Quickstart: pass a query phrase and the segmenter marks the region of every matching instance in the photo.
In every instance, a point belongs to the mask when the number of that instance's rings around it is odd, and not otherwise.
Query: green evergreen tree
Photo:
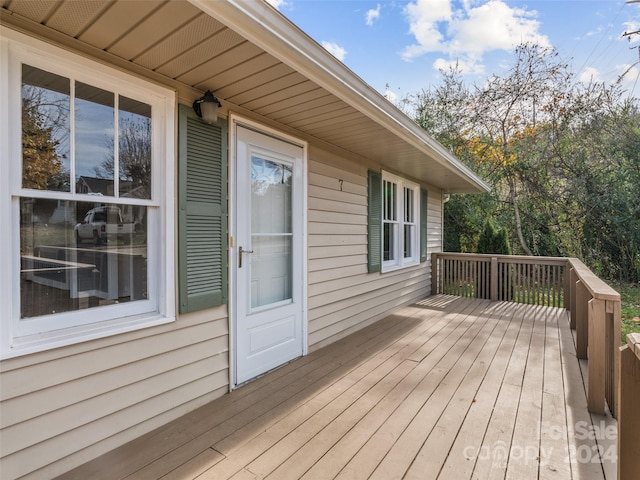
[[[496,229],[491,219],[487,218],[478,240],[477,253],[488,254],[511,255],[511,250],[506,230],[503,228]]]

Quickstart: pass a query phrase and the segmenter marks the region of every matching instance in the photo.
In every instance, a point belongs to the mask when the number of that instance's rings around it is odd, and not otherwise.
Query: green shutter
[[[428,207],[428,191],[422,188],[420,191],[420,262],[425,262],[427,259],[427,247],[428,233],[427,229]]]
[[[178,222],[179,234],[179,311],[183,313],[216,306],[227,302],[227,133],[226,121],[219,120],[215,125],[207,125],[198,118],[190,107],[179,105],[178,157],[179,169],[178,198],[179,204]]]
[[[380,272],[382,260],[382,177],[380,173],[369,170],[368,175],[368,272]]]

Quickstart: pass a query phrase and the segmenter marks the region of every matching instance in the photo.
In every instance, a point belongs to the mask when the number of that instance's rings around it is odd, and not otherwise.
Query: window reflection
[[[69,117],[70,109],[70,80],[61,76],[50,73],[28,65],[22,65],[22,143],[23,147],[22,166],[22,188],[61,191],[70,191],[69,145],[70,131]]]
[[[151,147],[152,143],[151,132],[151,106],[146,104],[120,95],[119,100],[119,189],[120,196],[147,199],[151,198]]]
[[[146,299],[148,295],[147,288],[147,247],[146,206],[103,204],[45,199],[20,198],[20,245],[21,277],[20,282],[21,318],[27,318]]]
[[[73,85],[73,96],[70,79],[27,65],[22,65],[22,98],[23,188],[71,192],[71,182],[76,181],[77,193],[93,195],[151,199],[152,119],[152,110],[149,104],[77,81]],[[74,108],[74,138],[71,139],[70,127],[72,95]],[[70,142],[74,145],[74,162],[71,162]]]
[[[114,196],[114,177],[113,173],[114,157],[114,118],[115,112],[114,105],[115,101],[113,93],[76,81],[75,102],[75,169],[76,179],[80,176],[95,177],[101,178],[108,182],[106,189],[109,195]]]

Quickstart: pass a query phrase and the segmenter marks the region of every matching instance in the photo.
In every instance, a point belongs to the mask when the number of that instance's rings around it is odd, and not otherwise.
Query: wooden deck
[[[597,444],[603,436],[593,429],[586,407],[585,389],[566,310],[438,295],[405,309],[359,332],[270,373],[176,421],[69,473],[63,478],[92,479],[287,479],[491,479],[604,479],[604,474],[598,451],[610,456],[607,445]]]

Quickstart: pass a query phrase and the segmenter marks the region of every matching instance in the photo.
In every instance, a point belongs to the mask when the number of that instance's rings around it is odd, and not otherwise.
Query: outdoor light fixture
[[[193,103],[193,108],[197,115],[202,118],[203,121],[208,124],[214,124],[217,120],[218,107],[221,107],[221,103],[209,89],[204,95]]]

